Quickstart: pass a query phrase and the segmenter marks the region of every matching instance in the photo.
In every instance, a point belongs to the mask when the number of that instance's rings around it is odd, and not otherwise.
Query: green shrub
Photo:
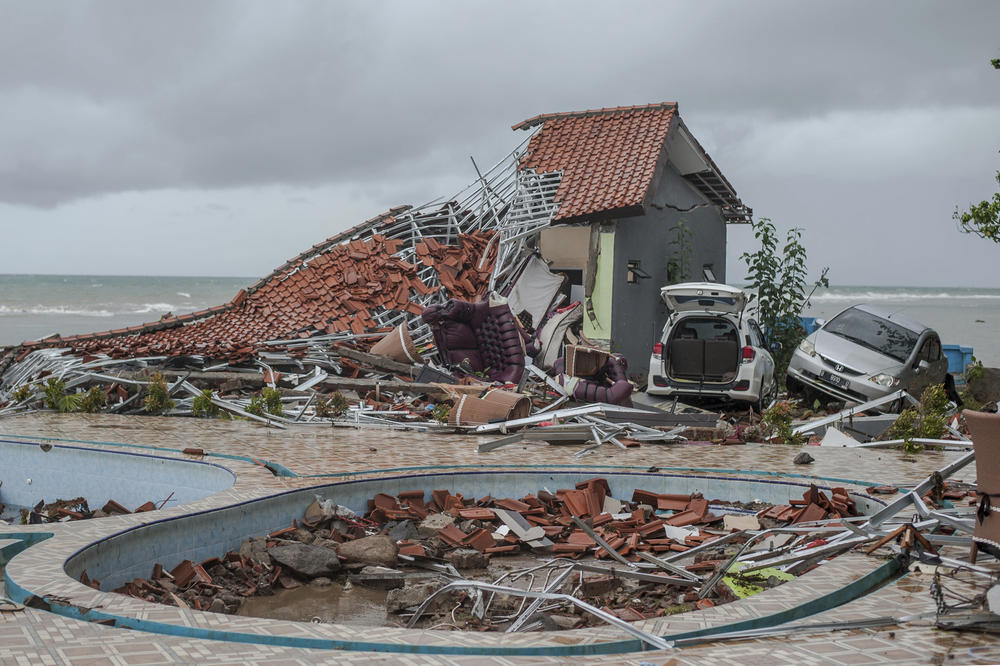
[[[24,402],[30,399],[33,394],[32,385],[22,385],[13,393],[12,398],[16,403]]]
[[[323,418],[340,416],[346,412],[349,406],[347,398],[339,391],[335,391],[326,397],[318,397],[316,405],[316,415]]]
[[[264,387],[261,393],[266,411],[271,414],[276,416],[283,417],[284,415],[282,404],[282,395],[279,389],[274,388]]]
[[[441,423],[447,423],[451,409],[451,405],[444,403],[437,403],[431,412],[432,418]]]
[[[969,383],[980,380],[985,376],[985,370],[982,361],[973,356],[971,358],[971,362],[965,370],[965,376],[967,383]]]
[[[54,377],[47,380],[44,386],[43,404],[46,408],[53,409],[59,409],[60,400],[65,396],[65,381]]]
[[[769,346],[778,343],[780,348],[773,352],[775,364],[775,377],[783,384],[785,380],[785,371],[795,349],[806,334],[799,318],[802,311],[809,303],[809,297],[806,293],[807,282],[806,251],[801,242],[802,230],[794,227],[787,232],[784,244],[779,241],[775,227],[768,217],[751,222],[755,237],[762,244],[756,252],[744,252],[740,259],[746,264],[748,288],[755,292],[757,320]],[[813,291],[820,286],[830,286],[827,277],[828,268],[824,268],[813,286]]]
[[[63,412],[74,412],[79,410],[83,400],[83,394],[67,394],[65,382],[61,379],[52,377],[48,380],[44,387],[44,392],[43,403],[45,407]]]
[[[920,399],[922,416],[920,429],[921,437],[933,439],[941,438],[945,434],[948,406],[950,402],[942,385],[932,385],[925,389]]]
[[[947,415],[949,400],[942,385],[933,385],[927,387],[921,396],[919,407],[912,406],[904,409],[896,420],[887,431],[888,439],[903,439],[903,448],[906,453],[916,453],[922,450],[923,446],[911,440],[916,438],[939,439],[944,435],[946,429]]]
[[[909,407],[903,410],[887,431],[887,435],[889,439],[902,439],[904,452],[912,454],[919,452],[923,447],[919,444],[912,441],[919,434],[919,427],[920,415],[916,407]]]
[[[101,387],[97,386],[92,386],[82,398],[80,406],[81,411],[88,413],[96,413],[101,411],[106,405],[106,395]]]
[[[775,437],[783,443],[797,445],[803,443],[804,439],[801,434],[793,433],[791,409],[790,405],[784,402],[780,402],[765,410],[762,414],[761,424],[765,438]]]
[[[195,396],[192,402],[192,414],[197,417],[215,417],[219,416],[221,409],[212,402],[213,393],[210,389],[205,389],[197,396]]]
[[[144,403],[145,410],[151,414],[158,414],[170,410],[175,406],[175,402],[169,397],[167,382],[162,373],[156,373],[151,377],[149,385],[147,387],[147,396]]]
[[[247,406],[245,411],[253,415],[263,417],[265,413],[265,405],[263,397],[260,395],[253,395],[250,399],[249,405]]]

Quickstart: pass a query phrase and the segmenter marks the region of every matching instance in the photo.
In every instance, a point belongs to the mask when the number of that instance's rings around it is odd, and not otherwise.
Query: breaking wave
[[[34,315],[101,317],[109,317],[134,314],[160,314],[171,312],[178,314],[192,310],[192,306],[181,308],[169,303],[148,303],[144,304],[122,304],[113,310],[97,305],[89,307],[77,305],[9,305],[0,305],[0,316]],[[194,306],[193,309],[200,309],[202,306]]]
[[[176,294],[185,298],[191,298],[191,294],[189,293],[178,291]]]
[[[832,301],[856,301],[860,302],[875,301],[906,301],[929,300],[1000,300],[1000,292],[993,293],[951,292],[886,291],[882,290],[876,291],[839,291],[819,293],[812,296],[811,301],[815,302]]]
[[[70,315],[94,317],[112,317],[116,313],[103,309],[80,309],[76,307],[61,305],[49,306],[11,307],[0,304],[0,316],[33,314],[31,315]]]
[[[132,310],[133,313],[140,314],[154,312],[169,312],[175,309],[174,305],[167,303],[154,303],[150,304],[146,303],[139,307],[139,309]]]

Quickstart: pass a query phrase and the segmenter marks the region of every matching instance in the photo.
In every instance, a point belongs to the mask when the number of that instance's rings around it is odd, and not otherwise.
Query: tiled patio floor
[[[799,448],[776,446],[738,446],[648,445],[623,451],[608,445],[579,460],[571,458],[575,448],[530,444],[509,446],[483,455],[474,452],[479,439],[462,436],[302,426],[280,431],[248,423],[171,418],[36,414],[0,420],[0,438],[43,441],[121,450],[121,445],[162,447],[156,454],[185,458],[180,449],[198,447],[212,453],[278,462],[299,477],[278,477],[252,461],[207,457],[238,474],[233,488],[184,506],[163,510],[162,515],[173,515],[335,480],[308,475],[379,476],[393,469],[449,466],[478,469],[514,466],[612,467],[750,470],[894,484],[913,483],[959,454],[928,452],[911,459],[890,451],[809,448],[816,462],[804,467],[791,463]],[[18,613],[0,613],[0,664],[39,663],[150,664],[159,663],[367,663],[378,661],[417,663],[532,663],[567,659],[385,654],[316,650],[206,640],[110,628],[31,609]],[[974,663],[1000,660],[1000,656],[968,651],[993,645],[988,636],[939,632],[923,621],[885,630],[824,633],[710,644],[662,653],[646,652],[580,659],[603,663],[845,663]],[[836,559],[804,577],[749,600],[691,614],[672,621],[649,621],[648,629],[664,634],[765,614],[829,591],[875,568],[880,561],[852,553]],[[59,536],[32,548],[11,564],[30,579],[34,567],[47,594],[72,594],[75,604],[89,591],[58,571],[74,544],[86,545],[136,519],[127,517],[56,526]],[[920,613],[933,610],[925,574],[910,574],[863,598],[801,621],[805,623]],[[114,601],[115,610],[221,628],[243,626],[254,632],[254,620],[202,613],[178,619],[182,611],[121,597]],[[553,640],[579,641],[567,635],[517,634],[502,644],[547,644]],[[336,637],[337,625],[299,625],[288,629],[307,635]],[[475,643],[481,637],[430,631],[429,642]],[[591,632],[586,641],[615,640],[622,636],[608,627]],[[391,641],[392,630],[360,632]],[[279,630],[277,621],[261,621],[259,631]],[[956,475],[971,481],[972,467]]]

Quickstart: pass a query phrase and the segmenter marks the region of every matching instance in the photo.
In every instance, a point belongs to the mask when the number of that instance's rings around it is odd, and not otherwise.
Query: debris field
[[[226,613],[237,613],[243,599],[313,582],[319,586],[360,584],[389,590],[386,603],[389,624],[398,624],[444,585],[464,579],[526,585],[542,577],[560,582],[548,592],[563,591],[625,622],[723,604],[784,582],[817,564],[813,563],[792,575],[771,569],[743,574],[729,569],[735,554],[751,537],[751,530],[802,525],[803,530],[763,544],[755,557],[762,558],[816,541],[818,536],[805,528],[820,522],[855,515],[854,501],[839,487],[829,495],[813,486],[793,506],[743,505],[724,500],[635,489],[629,500],[614,499],[605,478],[593,478],[554,492],[544,489],[520,498],[468,498],[445,490],[404,492],[396,496],[380,493],[371,499],[364,517],[319,496],[291,526],[245,541],[239,549],[199,563],[184,560],[169,571],[157,563],[148,579],[135,579],[114,591],[150,601]],[[523,598],[502,594],[490,603],[491,613],[479,606],[460,603],[477,595],[458,590],[431,602],[423,625],[433,626],[446,614],[459,629],[504,630],[526,605]],[[564,603],[546,606],[558,618],[545,620],[538,628],[568,628],[600,623],[601,618]],[[510,570],[495,558],[511,557],[520,566],[529,555],[531,566]],[[81,581],[98,589],[100,583],[83,574]],[[574,575],[555,576],[567,567]]]

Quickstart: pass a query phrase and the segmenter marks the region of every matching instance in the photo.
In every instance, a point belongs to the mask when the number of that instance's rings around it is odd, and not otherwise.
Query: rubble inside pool
[[[115,500],[109,499],[101,508],[91,509],[86,498],[82,497],[71,499],[60,499],[46,503],[43,499],[31,508],[20,508],[16,512],[21,524],[37,524],[85,520],[110,516],[156,511],[158,507],[153,501],[148,501],[138,506],[134,510],[130,510]],[[0,503],[0,515],[4,515],[5,509],[4,504]]]
[[[114,591],[150,601],[230,614],[266,613],[277,608],[285,619],[352,622],[351,609],[359,609],[367,622],[373,619],[373,605],[383,609],[385,624],[485,631],[576,628],[603,623],[600,616],[561,600],[537,603],[515,593],[486,594],[460,588],[429,599],[447,584],[467,580],[550,594],[565,593],[601,612],[628,622],[712,607],[774,587],[819,565],[809,560],[786,573],[769,567],[743,572],[732,566],[735,554],[750,544],[752,531],[773,529],[773,537],[753,544],[754,561],[761,561],[821,538],[824,527],[857,514],[853,500],[843,487],[827,493],[812,486],[790,505],[748,503],[635,489],[630,498],[612,498],[607,480],[598,477],[577,483],[575,488],[538,491],[520,498],[468,498],[442,490],[375,495],[364,517],[319,496],[290,527],[246,540],[239,549],[199,563],[185,560],[169,571],[156,563],[149,579],[135,579]],[[294,596],[299,611],[289,610],[286,596]],[[99,585],[84,573],[81,581],[98,589]]]

